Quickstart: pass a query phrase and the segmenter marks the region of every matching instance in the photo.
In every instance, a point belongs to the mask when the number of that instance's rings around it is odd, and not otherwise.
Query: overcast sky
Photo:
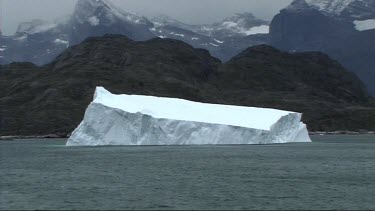
[[[211,23],[240,12],[251,12],[256,16],[263,19],[270,20],[281,9],[288,5],[293,0],[112,0],[112,2],[127,11],[135,12],[141,15],[148,17],[164,14],[175,18],[183,22],[196,24],[203,23]],[[16,30],[19,23],[35,19],[41,19],[53,21],[57,18],[70,15],[73,11],[76,0],[0,0],[0,24],[3,34],[8,35],[13,34]]]

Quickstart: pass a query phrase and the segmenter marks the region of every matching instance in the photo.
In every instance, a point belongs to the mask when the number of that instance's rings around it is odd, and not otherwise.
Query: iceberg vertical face
[[[127,145],[182,145],[205,144],[265,144],[295,142],[311,142],[305,125],[301,121],[301,114],[297,113],[271,109],[245,107],[198,103],[179,99],[132,95],[115,95],[98,86],[95,93],[94,100],[87,109],[83,120],[67,141],[67,146]]]

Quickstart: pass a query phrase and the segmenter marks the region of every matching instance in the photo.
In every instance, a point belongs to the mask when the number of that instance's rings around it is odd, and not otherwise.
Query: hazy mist
[[[141,15],[148,17],[164,14],[175,18],[183,22],[196,24],[203,23],[210,23],[215,22],[239,12],[250,12],[260,18],[267,20],[271,20],[274,15],[281,9],[289,4],[293,0],[111,0],[115,4],[127,11],[135,12]],[[0,0],[0,26],[3,34],[10,35],[14,33],[21,22],[29,21],[33,19],[41,19],[53,21],[57,18],[69,15],[73,12],[76,0]]]

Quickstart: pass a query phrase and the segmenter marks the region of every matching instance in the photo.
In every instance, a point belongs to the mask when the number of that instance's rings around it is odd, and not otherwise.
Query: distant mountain
[[[371,0],[306,0],[306,3],[313,8],[318,10],[322,12],[323,14],[337,18],[342,19],[351,20],[349,21],[362,20],[371,19],[375,18],[375,2]]]
[[[312,131],[375,129],[375,106],[357,77],[347,71],[339,64],[322,53],[286,53],[265,45],[255,46],[244,51],[223,65],[219,60],[211,56],[207,50],[197,49],[181,41],[157,38],[142,42],[134,41],[119,35],[107,35],[103,37],[93,37],[76,46],[70,47],[49,64],[39,67],[29,63],[14,63],[0,67],[0,135],[31,135],[57,133],[68,135],[79,123],[97,85],[103,86],[116,93],[138,94],[181,98],[195,101],[228,104],[277,108],[296,111],[304,113],[304,120]]]
[[[114,6],[108,0],[78,0],[72,15],[64,19],[58,20],[54,23],[50,23],[42,20],[35,20],[20,24],[15,35],[10,37],[2,37],[1,42],[6,47],[0,58],[0,63],[7,63],[15,61],[28,61],[40,65],[50,62],[65,49],[72,45],[78,44],[88,37],[93,36],[99,36],[109,33],[125,35],[135,40],[147,40],[156,36],[148,29],[153,25],[147,18],[130,13],[122,11]]]
[[[356,74],[366,85],[371,94],[375,96],[375,73],[374,69],[375,65],[375,1],[371,0],[295,0],[286,8],[281,10],[279,14],[275,16],[270,25],[270,44],[280,49],[293,52],[314,51],[320,51],[329,55],[341,63],[348,69]]]
[[[217,23],[201,25],[193,25],[185,24],[167,16],[162,16],[151,19],[155,27],[151,29],[159,38],[172,38],[186,42],[197,48],[203,48],[209,50],[212,55],[224,61],[226,61],[248,47],[255,45],[264,44],[268,42],[269,22],[255,18],[251,13],[241,13],[229,18],[227,18]]]
[[[19,28],[14,36],[6,37],[0,37],[0,40],[3,45],[0,54],[0,64],[5,64],[16,61],[26,61],[41,65],[51,62],[54,58],[69,46],[78,44],[88,37],[95,36],[100,36],[106,34],[119,34],[124,35],[134,40],[144,41],[156,37],[177,39],[188,43],[196,47],[207,49],[215,56],[223,60],[227,60],[247,47],[256,44],[266,43],[268,37],[261,34],[268,34],[268,22],[257,19],[250,13],[240,14],[211,25],[191,25],[183,23],[166,16],[155,17],[151,20],[139,15],[124,11],[116,7],[108,0],[78,0],[72,15],[64,19],[58,20],[53,23],[40,20],[35,20],[20,24]]]
[[[148,29],[152,27],[152,23],[147,18],[131,13],[123,11],[111,4],[111,1],[99,0],[100,1],[92,0],[78,0],[75,10],[68,25],[71,31],[71,38],[76,45],[88,37],[93,36],[98,36],[109,33],[114,34],[123,34],[134,40],[145,40],[153,38],[154,34]]]
[[[191,25],[183,23],[172,18],[167,16],[161,16],[153,18],[152,20],[156,28],[162,28],[167,26],[179,28],[194,32],[199,34],[211,37],[218,39],[226,39],[229,37],[236,37],[247,36],[257,34],[268,34],[269,30],[269,22],[256,18],[253,14],[249,13],[240,13],[225,19],[220,22],[215,23],[211,24],[199,25]],[[163,35],[167,36],[169,35],[164,33]],[[222,42],[218,42],[219,44]]]
[[[269,34],[269,22],[256,18],[253,14],[249,13],[243,13],[241,14],[237,14],[233,17],[227,18],[220,22],[209,25],[204,25],[200,27],[198,31],[203,34],[206,34],[215,37],[219,39],[224,39],[235,36],[235,37],[246,36],[257,34]]]

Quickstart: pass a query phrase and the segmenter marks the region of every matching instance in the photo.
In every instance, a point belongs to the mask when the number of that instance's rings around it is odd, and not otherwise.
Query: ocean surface
[[[84,209],[88,210],[107,209],[228,209],[360,209],[375,209],[375,136],[358,135],[360,136],[313,136],[314,143],[270,145],[213,146],[160,146],[108,147],[65,147],[65,139],[47,140],[0,141],[0,209]]]

